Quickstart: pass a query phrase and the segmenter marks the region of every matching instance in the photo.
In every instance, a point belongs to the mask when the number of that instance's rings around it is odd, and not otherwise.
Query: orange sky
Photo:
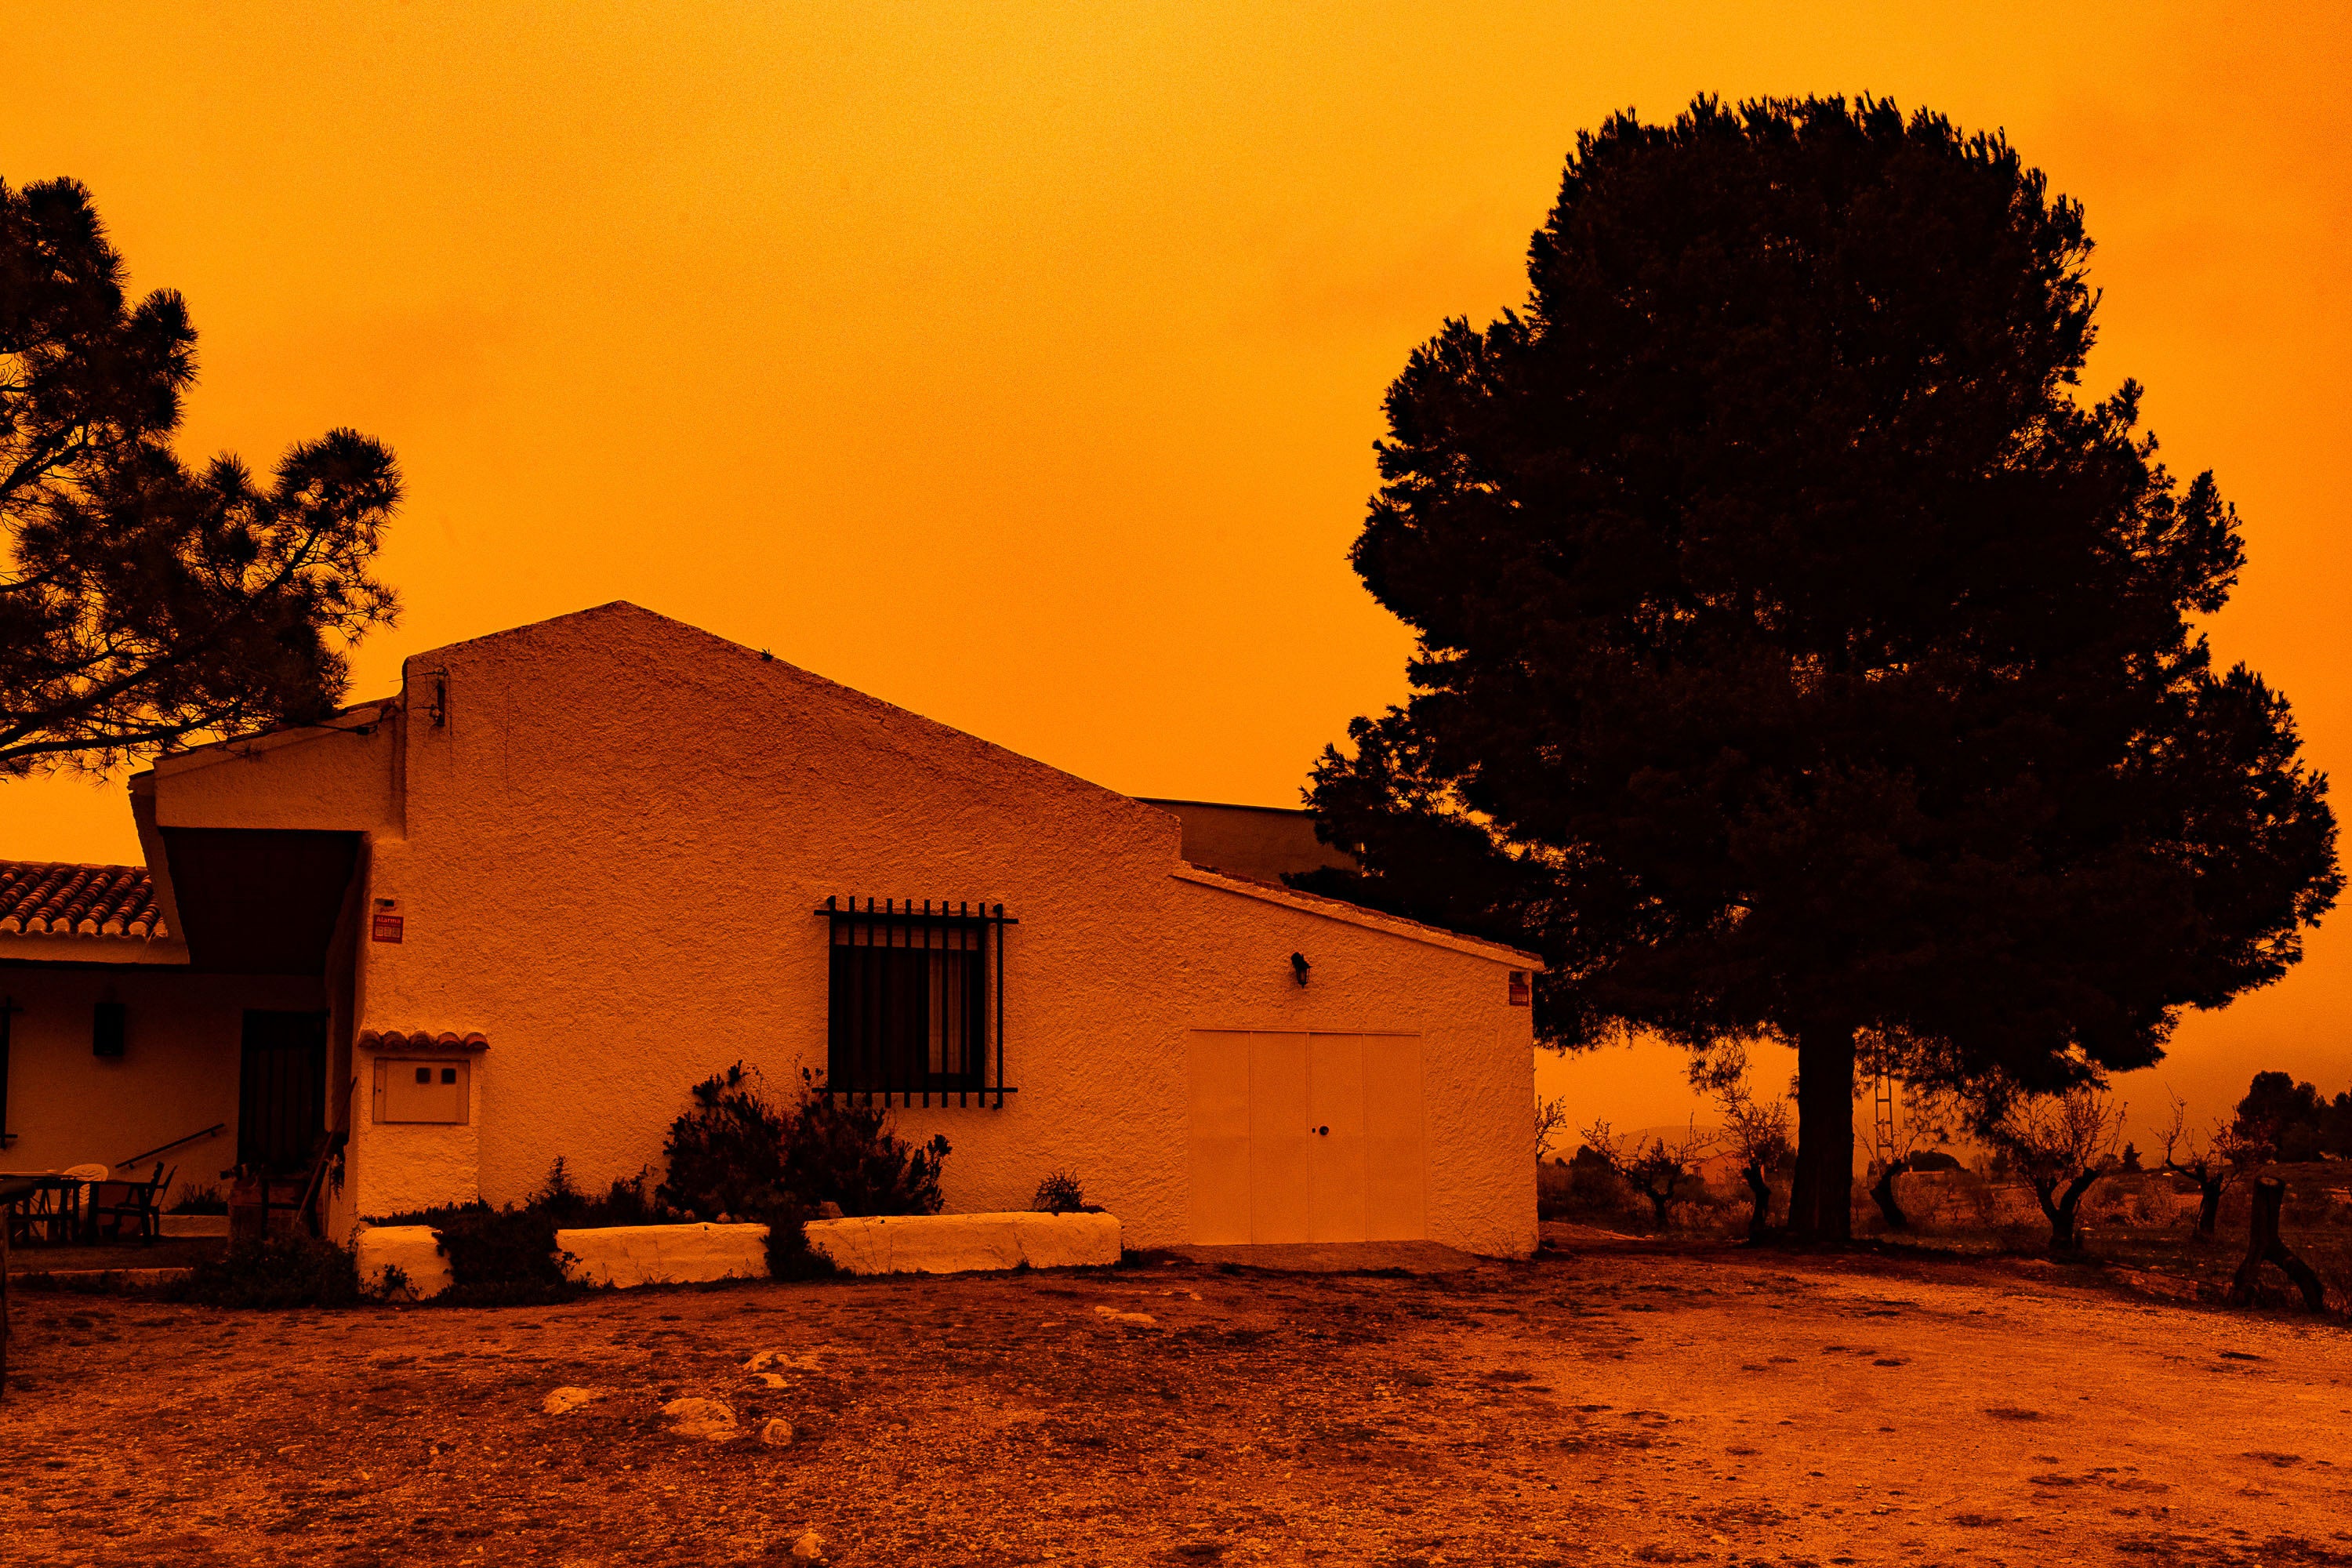
[[[2095,389],[2133,374],[2176,469],[2212,467],[2243,514],[2252,563],[2212,637],[2292,696],[2316,764],[2352,778],[2352,676],[2342,649],[2342,503],[2332,491],[2352,363],[2352,13],[2336,5],[2205,6],[1915,5],[888,5],[342,6],[322,18],[257,7],[21,8],[8,19],[0,171],[12,184],[69,174],[90,184],[140,286],[182,289],[204,336],[185,445],[268,463],[288,441],[348,423],[394,446],[410,497],[383,560],[407,616],[359,654],[359,696],[389,688],[404,653],[621,596],[682,618],[1129,793],[1294,804],[1306,764],[1350,716],[1399,697],[1408,638],[1363,593],[1343,560],[1370,489],[1380,395],[1412,345],[1455,312],[1483,321],[1523,293],[1522,257],[1575,132],[1617,107],[1666,117],[1693,94],[1876,90],[1998,128],[2087,209],[2105,300]],[[2185,1025],[2171,1063],[2124,1084],[2138,1123],[2156,1118],[2168,1081],[2215,1110],[2259,1064],[2352,1084],[2352,912],[2281,985]],[[119,781],[0,783],[0,855],[135,859]],[[1624,1125],[1681,1115],[1678,1058],[1651,1048],[1546,1068],[1543,1081]]]

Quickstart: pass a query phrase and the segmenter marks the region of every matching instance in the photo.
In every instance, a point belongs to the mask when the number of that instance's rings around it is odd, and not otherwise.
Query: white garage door
[[[1195,1244],[1423,1239],[1425,1236],[1421,1045],[1419,1035],[1194,1030],[1190,1035],[1191,1231]]]

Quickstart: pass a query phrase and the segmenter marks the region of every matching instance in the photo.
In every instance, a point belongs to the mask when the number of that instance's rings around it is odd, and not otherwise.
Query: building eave
[[[1237,878],[1188,863],[1181,863],[1171,875],[1180,880],[1292,909],[1301,912],[1529,971],[1541,973],[1546,965],[1538,955],[1505,945],[1465,935],[1333,899]]]

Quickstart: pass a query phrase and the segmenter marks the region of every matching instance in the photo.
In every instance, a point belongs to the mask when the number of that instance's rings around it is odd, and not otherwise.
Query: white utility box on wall
[[[468,1121],[470,1060],[378,1058],[374,1065],[373,1121],[378,1123],[422,1123],[463,1124]]]

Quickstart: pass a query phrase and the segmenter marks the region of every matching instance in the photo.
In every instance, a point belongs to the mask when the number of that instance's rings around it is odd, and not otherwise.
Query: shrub
[[[1632,1212],[1633,1194],[1618,1173],[1588,1148],[1580,1146],[1569,1167],[1569,1194],[1572,1204],[1596,1213]]]
[[[790,1104],[778,1103],[754,1069],[739,1063],[693,1087],[691,1106],[672,1123],[666,1147],[667,1173],[656,1191],[656,1207],[712,1220],[763,1221],[770,1226],[766,1253],[772,1278],[793,1279],[826,1277],[835,1272],[830,1260],[809,1249],[803,1226],[820,1204],[832,1203],[846,1216],[935,1213],[940,1205],[940,1165],[950,1148],[943,1137],[917,1149],[891,1133],[887,1110],[855,1106],[823,1093],[814,1075],[803,1072],[801,1094]],[[615,1184],[607,1208],[623,1206],[629,1184]],[[642,1202],[643,1177],[634,1186]]]
[[[1033,1198],[1033,1211],[1051,1214],[1066,1214],[1082,1212],[1086,1207],[1082,1188],[1076,1177],[1066,1172],[1057,1171],[1048,1174],[1039,1183]]]
[[[769,1231],[765,1247],[769,1274],[773,1279],[790,1280],[831,1278],[838,1272],[831,1259],[809,1247],[803,1227],[812,1212],[793,1203],[766,1216]]]
[[[941,1207],[940,1165],[951,1148],[944,1136],[936,1136],[919,1148],[895,1136],[887,1109],[857,1105],[823,1092],[811,1073],[803,1071],[803,1089],[793,1118],[784,1151],[784,1177],[789,1189],[811,1205],[834,1202],[849,1216],[934,1214]]]
[[[796,1120],[792,1110],[774,1102],[755,1071],[740,1063],[692,1087],[692,1105],[674,1121],[666,1142],[667,1174],[656,1192],[659,1204],[712,1220],[719,1216],[763,1217],[795,1201],[796,1194],[786,1180],[785,1149]]]
[[[950,1147],[942,1136],[916,1148],[893,1134],[887,1109],[857,1106],[824,1093],[807,1071],[797,1101],[781,1106],[767,1091],[756,1071],[740,1063],[694,1087],[692,1106],[673,1123],[667,1145],[668,1173],[656,1194],[660,1204],[706,1218],[768,1219],[830,1202],[852,1216],[937,1213],[940,1205],[940,1168]]]
[[[586,1201],[573,1182],[565,1155],[558,1154],[553,1158],[541,1188],[530,1201],[532,1205],[544,1207],[560,1218],[568,1220]]]
[[[165,1212],[174,1215],[224,1215],[228,1212],[226,1200],[218,1184],[207,1184],[184,1186],[180,1196]]]
[[[564,1156],[555,1157],[541,1190],[530,1198],[526,1206],[544,1210],[562,1228],[588,1228],[650,1224],[657,1218],[653,1202],[646,1195],[650,1172],[643,1171],[634,1177],[614,1179],[603,1197],[593,1198],[578,1190],[572,1178]]]
[[[1570,1188],[1571,1173],[1566,1160],[1556,1157],[1549,1161],[1538,1163],[1538,1215],[1540,1220],[1558,1220],[1566,1217],[1572,1205]]]
[[[1682,1186],[1669,1205],[1666,1226],[1674,1230],[1699,1233],[1729,1234],[1745,1223],[1742,1217],[1750,1205],[1745,1196],[1735,1205],[1714,1192],[1701,1180]]]
[[[199,1262],[189,1276],[163,1288],[161,1293],[167,1300],[231,1308],[341,1307],[358,1303],[362,1295],[353,1250],[299,1231],[272,1232],[259,1240],[233,1246],[226,1254]]]
[[[378,1221],[383,1225],[428,1226],[438,1233],[438,1250],[449,1260],[452,1287],[435,1300],[440,1304],[475,1306],[547,1304],[572,1299],[581,1289],[565,1278],[555,1243],[556,1215],[537,1198],[529,1206],[496,1208],[482,1201],[415,1212]]]
[[[556,1217],[541,1206],[494,1209],[483,1202],[452,1212],[436,1223],[441,1250],[450,1262],[453,1285],[443,1300],[452,1305],[522,1305],[569,1300],[579,1289],[564,1277],[555,1241]]]

